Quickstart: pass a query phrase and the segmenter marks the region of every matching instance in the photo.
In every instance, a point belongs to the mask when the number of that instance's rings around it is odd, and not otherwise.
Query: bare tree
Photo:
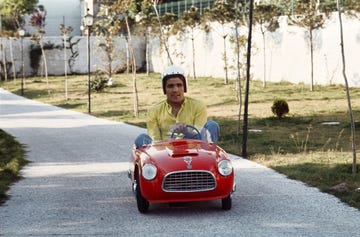
[[[273,32],[280,27],[279,26],[278,18],[281,14],[280,8],[273,4],[258,4],[254,9],[254,22],[259,24],[262,35],[263,41],[263,63],[264,69],[263,67],[264,72],[263,77],[263,86],[265,89],[266,85],[266,70],[267,72],[266,63],[266,37],[265,33],[268,32]]]
[[[213,7],[205,10],[205,14],[204,14],[206,21],[214,22],[214,21],[218,22],[221,26],[222,30],[222,32],[218,33],[222,36],[223,40],[223,51],[224,69],[225,73],[224,84],[228,84],[228,69],[227,48],[226,43],[228,36],[228,32],[225,28],[227,23],[234,21],[236,17],[236,9],[233,2],[231,1],[216,1]],[[217,32],[215,27],[211,28]]]
[[[350,95],[347,77],[346,74],[345,53],[344,46],[343,33],[341,8],[340,5],[339,0],[337,0],[337,4],[339,20],[340,32],[340,44],[341,48],[342,62],[343,66],[342,71],[346,88],[346,92],[348,104],[349,113],[351,125],[351,129],[352,147],[353,158],[352,167],[352,172],[353,174],[357,173],[356,149],[355,132],[355,123],[354,121]]]
[[[68,36],[73,30],[74,29],[70,26],[65,27],[65,23],[62,24],[61,23],[59,27],[63,37],[63,42],[64,60],[64,67],[65,85],[65,99],[68,100],[68,85],[67,70],[67,66],[68,62],[67,57],[67,48]]]
[[[189,10],[183,12],[179,20],[175,24],[173,29],[175,33],[180,32],[186,33],[189,31],[192,44],[192,61],[193,75],[193,79],[196,79],[196,75],[195,48],[195,31],[201,24],[201,17],[198,8],[191,6]]]
[[[121,24],[121,22],[125,22],[126,27],[127,31],[128,43],[130,55],[131,63],[132,74],[133,84],[134,108],[134,116],[138,118],[139,112],[138,108],[139,106],[137,86],[137,81],[136,74],[137,66],[134,52],[134,48],[132,42],[132,37],[131,28],[129,20],[130,15],[134,16],[137,14],[136,10],[136,6],[134,6],[134,1],[130,0],[125,0],[123,1],[112,2],[110,3],[109,1],[109,11],[112,16],[118,16],[113,18],[114,20],[114,25],[119,24]]]
[[[162,20],[159,14],[157,8],[158,4],[162,2],[162,0],[148,0],[153,3],[153,8],[156,14],[158,21],[160,32],[160,44],[164,46],[167,53],[168,59],[170,64],[173,64],[173,61],[170,54],[169,49],[167,45],[167,39],[164,32]],[[166,19],[167,23],[165,24],[169,25],[173,18],[173,15],[169,14],[165,14],[162,18],[165,19]]]
[[[45,76],[47,85],[48,93],[49,94],[50,94],[48,76],[48,72],[47,65],[46,56],[44,48],[43,35],[45,34],[45,30],[44,30],[47,11],[45,9],[43,5],[38,5],[33,11],[33,12],[30,18],[29,24],[32,26],[36,27],[38,31],[37,40],[40,46],[42,54],[44,66]]]
[[[289,19],[290,23],[294,24],[307,30],[309,34],[310,56],[311,75],[310,76],[311,81],[310,82],[310,91],[313,91],[314,81],[314,59],[313,52],[314,54],[313,34],[314,30],[322,28],[328,16],[329,12],[327,11],[320,13],[320,0],[298,0],[293,7],[293,9],[289,15]]]
[[[140,20],[138,25],[137,26],[137,31],[141,31],[145,32],[143,34],[145,38],[145,50],[146,72],[148,76],[149,74],[150,70],[149,61],[150,63],[149,46],[149,40],[152,34],[160,33],[160,27],[157,23],[158,20],[156,15],[152,10],[151,6],[152,6],[150,1],[148,0],[143,0],[141,5]]]

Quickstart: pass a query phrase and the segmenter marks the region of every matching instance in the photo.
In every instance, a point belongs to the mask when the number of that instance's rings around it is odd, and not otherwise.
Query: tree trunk
[[[153,7],[158,20],[160,32],[160,42],[162,42],[164,46],[167,53],[168,59],[171,65],[173,64],[172,58],[171,58],[169,50],[167,46],[167,43],[165,39],[163,30],[159,14],[156,6],[157,6],[158,1],[153,1]]]
[[[5,48],[3,42],[2,35],[1,38],[1,46],[0,44],[2,53],[3,64],[4,76],[6,82],[8,78],[7,67],[6,53]]]
[[[245,93],[244,106],[244,110],[243,131],[242,152],[242,157],[247,157],[247,145],[248,125],[248,106],[249,90],[250,76],[251,56],[252,33],[253,13],[254,4],[254,0],[250,0],[249,17],[249,28],[248,33],[247,54],[247,63],[246,80]]]
[[[228,74],[227,59],[226,43],[226,39],[227,35],[223,35],[223,39],[224,53],[224,65],[225,75],[225,79],[224,84],[228,84]]]
[[[263,39],[263,68],[264,72],[263,77],[263,88],[266,88],[266,46],[265,35],[265,31],[263,30],[261,30]]]
[[[146,53],[145,51],[146,62],[146,73],[148,77],[150,73],[149,57],[149,41],[150,35],[150,31],[147,27],[145,35]]]
[[[10,45],[10,54],[12,66],[13,73],[13,77],[16,82],[17,77],[16,79],[16,71],[14,58],[13,51],[12,43],[12,39],[10,37],[9,41]]]
[[[43,58],[44,68],[45,75],[47,86],[48,94],[50,94],[49,84],[48,77],[47,63],[46,58],[45,51],[43,45],[43,38],[41,34],[39,42],[40,44],[42,54]]]
[[[192,43],[192,50],[193,66],[193,79],[196,79],[196,73],[195,58],[195,51],[194,36],[194,30],[192,27],[192,39],[191,37]]]
[[[236,89],[236,97],[239,103],[238,119],[237,128],[237,136],[241,135],[240,134],[241,126],[241,118],[242,104],[241,85],[240,65],[240,47],[238,23],[239,18],[238,13],[238,11],[236,11],[235,24],[236,43],[237,65],[237,70]],[[238,0],[236,0],[235,5],[235,9],[238,9]]]
[[[67,61],[66,44],[66,34],[64,34],[63,44],[64,50],[64,68],[65,84],[65,100],[68,100],[68,88],[67,71]]]
[[[310,87],[310,91],[313,91],[314,82],[313,81],[313,69],[314,71],[313,64],[313,30],[310,26],[309,34],[310,42],[310,46],[311,62],[311,78]]]
[[[131,33],[129,25],[127,15],[125,18],[128,34],[128,39],[129,51],[131,59],[132,71],[133,83],[133,87],[134,105],[134,116],[137,117],[139,116],[138,107],[138,96],[136,80],[136,61],[134,53],[133,45],[132,44]]]
[[[348,105],[350,120],[351,124],[351,128],[352,148],[353,157],[352,168],[352,173],[355,174],[357,173],[356,149],[355,132],[355,123],[354,121],[350,95],[348,83],[346,73],[345,54],[344,47],[343,32],[342,21],[340,5],[339,0],[337,0],[337,5],[339,16],[340,33],[340,37],[341,43],[340,42],[341,47],[342,63],[343,65],[342,72],[344,79],[346,88],[346,92]]]

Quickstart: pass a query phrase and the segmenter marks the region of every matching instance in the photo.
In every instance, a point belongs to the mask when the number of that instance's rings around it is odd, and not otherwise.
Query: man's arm
[[[163,139],[162,138],[159,125],[157,119],[156,114],[152,111],[149,110],[147,116],[147,132],[150,137],[155,141],[159,141]]]
[[[203,102],[199,101],[198,102],[196,106],[195,105],[195,110],[194,125],[199,128],[203,127],[204,125],[207,121],[207,110],[206,106]]]

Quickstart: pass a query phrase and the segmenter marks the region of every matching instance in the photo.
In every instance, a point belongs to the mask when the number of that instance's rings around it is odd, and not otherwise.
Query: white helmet
[[[187,90],[187,81],[183,69],[177,66],[173,65],[172,65],[168,67],[163,71],[161,78],[163,90],[164,94],[166,94],[165,87],[165,83],[167,79],[175,77],[179,77],[183,80],[184,86],[184,92],[188,91]]]

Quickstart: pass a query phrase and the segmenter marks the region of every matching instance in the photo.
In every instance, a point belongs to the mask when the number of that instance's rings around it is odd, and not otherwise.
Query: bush
[[[275,99],[271,108],[272,111],[274,115],[275,115],[280,119],[284,117],[289,111],[289,107],[287,101],[283,99]]]
[[[96,73],[95,79],[90,82],[91,89],[96,91],[97,92],[102,92],[107,86],[108,80],[110,79],[108,79],[104,76],[100,74],[101,75],[97,74]]]

